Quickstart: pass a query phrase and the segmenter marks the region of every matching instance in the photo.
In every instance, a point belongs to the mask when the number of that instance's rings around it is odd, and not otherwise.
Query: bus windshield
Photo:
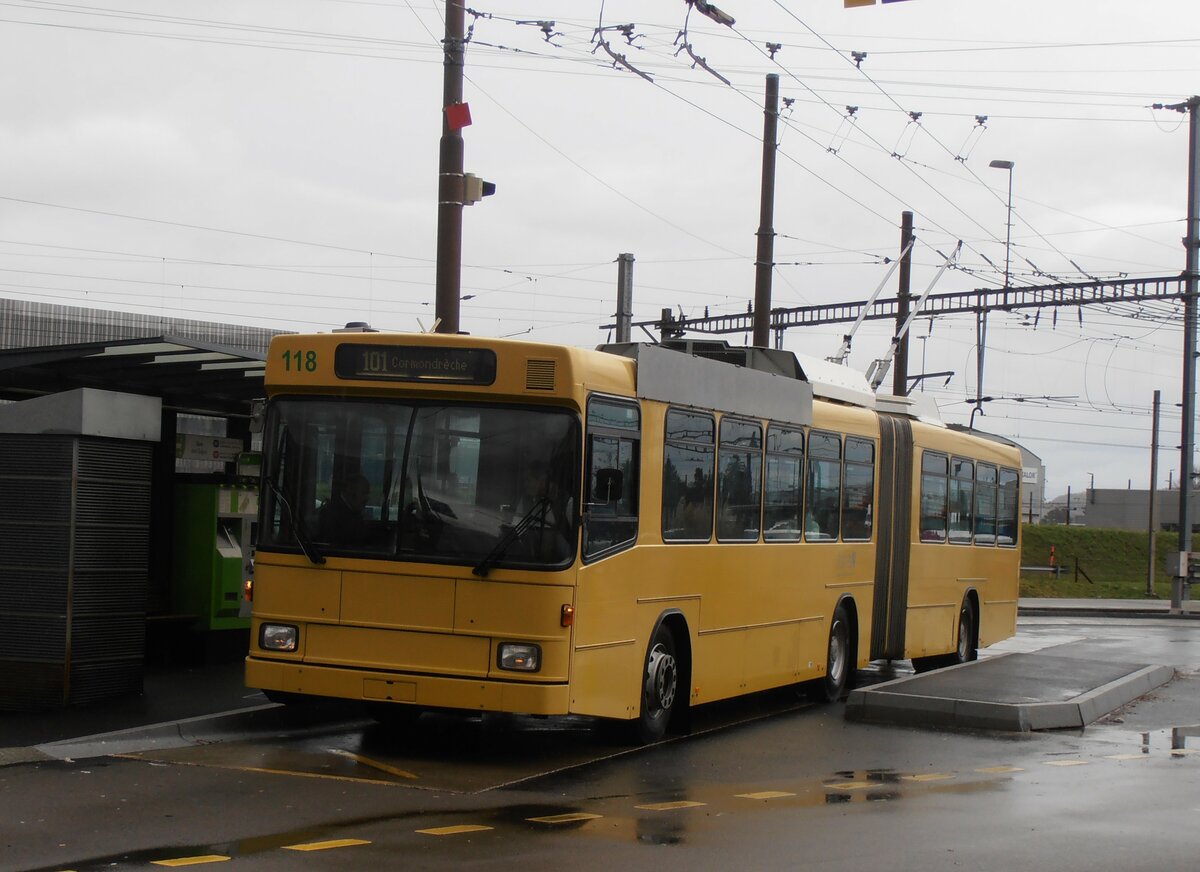
[[[282,398],[269,406],[264,443],[264,506],[259,548],[327,556],[343,556],[476,565],[490,554],[493,565],[550,569],[564,567],[574,559],[577,537],[580,429],[577,416],[566,410],[457,404]],[[497,543],[509,539],[496,556]],[[519,536],[511,535],[513,526],[521,527]]]

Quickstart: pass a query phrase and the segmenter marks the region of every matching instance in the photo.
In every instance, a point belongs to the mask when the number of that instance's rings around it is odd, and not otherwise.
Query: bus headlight
[[[540,667],[540,646],[531,644],[501,643],[498,650],[498,666],[502,669],[517,671],[537,672]]]
[[[296,651],[298,641],[298,630],[297,626],[265,623],[260,628],[259,644],[261,649],[276,651]]]

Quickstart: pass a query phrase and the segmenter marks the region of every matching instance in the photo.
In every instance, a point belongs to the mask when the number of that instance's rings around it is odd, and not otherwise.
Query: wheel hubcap
[[[647,667],[645,690],[649,712],[655,716],[671,708],[675,699],[677,681],[676,660],[662,645],[656,645],[651,652]]]
[[[835,683],[840,681],[845,665],[845,643],[843,625],[839,622],[833,626],[830,636],[828,658],[828,678]]]

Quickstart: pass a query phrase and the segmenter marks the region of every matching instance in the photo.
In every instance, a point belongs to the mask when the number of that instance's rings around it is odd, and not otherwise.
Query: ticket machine
[[[258,487],[256,477],[240,476],[233,480],[216,481],[208,477],[182,477],[175,484],[175,519],[173,593],[173,612],[196,617],[192,629],[203,632],[249,628],[249,617],[242,607],[244,582],[252,571],[253,545],[258,512]]]

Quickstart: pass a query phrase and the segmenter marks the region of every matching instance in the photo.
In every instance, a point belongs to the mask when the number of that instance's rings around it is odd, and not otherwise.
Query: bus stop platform
[[[1175,671],[1171,666],[1113,662],[1051,653],[1010,653],[913,676],[908,676],[851,691],[846,703],[847,720],[1017,732],[1056,729],[1080,729],[1174,678]],[[1070,649],[1070,644],[1054,650]]]

